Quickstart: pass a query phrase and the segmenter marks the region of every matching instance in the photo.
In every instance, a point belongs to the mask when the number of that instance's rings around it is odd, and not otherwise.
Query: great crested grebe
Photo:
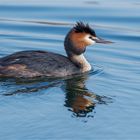
[[[2,58],[0,58],[0,77],[6,77],[25,78],[29,78],[46,76],[57,77],[62,77],[75,74],[83,73],[91,70],[91,66],[86,59],[83,54],[85,51],[87,46],[92,45],[96,43],[111,43],[110,41],[106,41],[102,39],[97,37],[95,31],[87,24],[85,24],[81,22],[77,22],[75,26],[71,29],[65,38],[64,44],[66,52],[68,57],[58,54],[50,52],[44,51],[25,51],[17,52],[15,53]]]

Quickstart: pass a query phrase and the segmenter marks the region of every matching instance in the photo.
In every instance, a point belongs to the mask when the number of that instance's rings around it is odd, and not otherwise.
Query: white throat
[[[91,70],[91,66],[84,56],[83,54],[79,55],[73,55],[71,59],[72,59],[72,61],[80,65],[82,72],[90,71]]]

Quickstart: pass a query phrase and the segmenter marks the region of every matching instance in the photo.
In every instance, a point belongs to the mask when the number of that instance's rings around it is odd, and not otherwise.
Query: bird
[[[16,52],[7,56],[0,58],[0,77],[22,78],[26,78],[45,77],[63,77],[72,75],[81,74],[87,72],[88,72],[93,69],[92,68],[90,64],[85,57],[84,54],[86,50],[87,46],[93,45],[96,43],[102,43],[106,44],[109,43],[113,43],[110,41],[108,41],[101,38],[97,36],[94,30],[89,25],[84,23],[80,21],[81,22],[76,22],[76,23],[70,30],[67,34],[64,41],[64,46],[67,56],[66,56],[52,52],[40,50],[28,50],[24,51]]]

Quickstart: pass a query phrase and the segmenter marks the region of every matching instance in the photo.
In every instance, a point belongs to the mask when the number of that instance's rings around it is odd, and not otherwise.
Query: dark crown
[[[79,33],[83,33],[83,32],[91,34],[91,35],[96,37],[96,33],[95,32],[88,24],[84,24],[83,22],[77,22],[74,27],[75,32]]]

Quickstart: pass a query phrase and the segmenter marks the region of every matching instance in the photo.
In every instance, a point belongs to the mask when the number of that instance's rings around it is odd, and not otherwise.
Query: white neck
[[[83,54],[79,55],[73,55],[71,58],[71,59],[75,64],[79,65],[82,71],[83,72],[90,71],[91,70],[91,66],[84,56]]]

